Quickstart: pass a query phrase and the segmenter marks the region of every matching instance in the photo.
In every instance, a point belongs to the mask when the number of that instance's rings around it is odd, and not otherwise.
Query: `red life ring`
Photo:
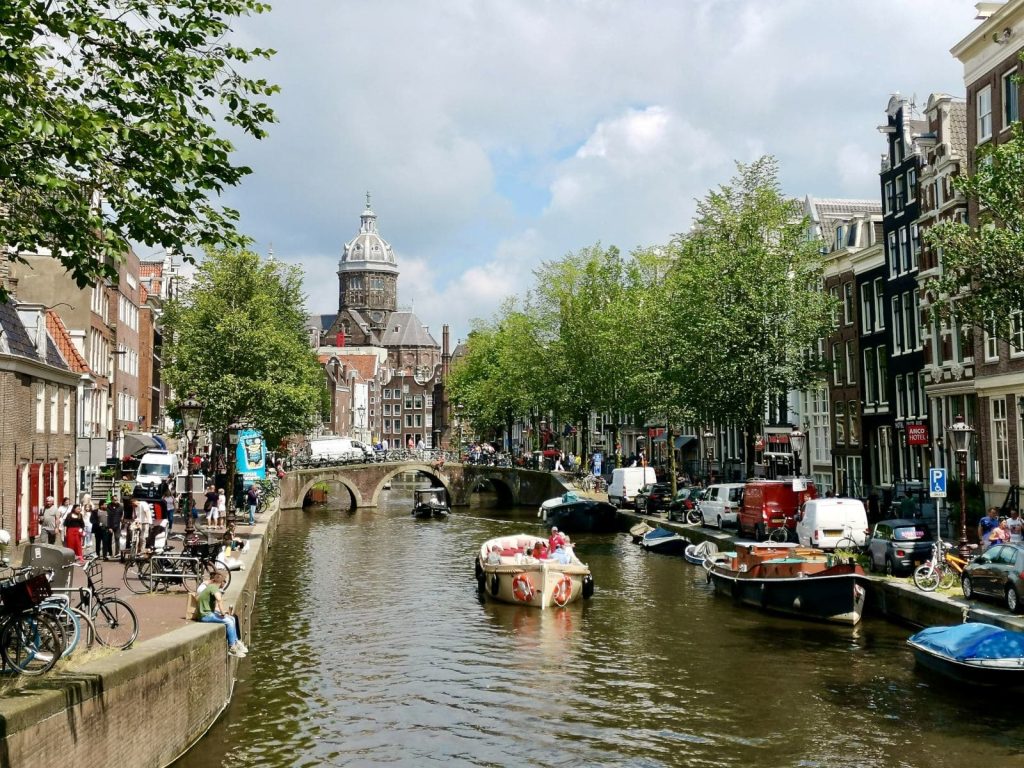
[[[567,575],[563,574],[561,578],[556,585],[553,594],[553,601],[560,607],[564,607],[570,600],[572,593],[572,579]]]
[[[517,600],[524,603],[529,602],[534,598],[534,586],[526,573],[520,573],[513,578],[512,585],[513,596]]]

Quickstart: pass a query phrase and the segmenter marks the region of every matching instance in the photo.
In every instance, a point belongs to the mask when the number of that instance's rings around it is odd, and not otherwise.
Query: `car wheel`
[[[765,540],[766,536],[764,525],[759,523],[755,527],[754,535],[756,541],[761,542]]]
[[[891,557],[887,557],[885,563],[885,574],[890,577],[894,575],[895,567],[893,561]]]
[[[966,599],[971,599],[974,594],[972,581],[970,576],[964,575],[962,578],[961,584],[963,593]]]
[[[868,568],[869,572],[873,573],[877,572],[877,567],[874,560],[873,556],[868,552]]]
[[[1019,595],[1015,587],[1012,584],[1007,586],[1006,591],[1006,604],[1011,613],[1018,613],[1021,611],[1021,607]]]
[[[723,527],[723,522],[721,517],[720,515],[716,517],[717,528],[721,530]]]

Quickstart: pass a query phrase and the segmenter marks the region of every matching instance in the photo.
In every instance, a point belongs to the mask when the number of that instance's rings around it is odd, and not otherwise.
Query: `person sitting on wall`
[[[205,623],[219,623],[225,627],[229,655],[241,658],[246,656],[248,649],[238,636],[235,619],[230,610],[225,613],[222,600],[222,591],[225,578],[223,573],[216,571],[204,582],[204,588],[198,594],[198,620]]]

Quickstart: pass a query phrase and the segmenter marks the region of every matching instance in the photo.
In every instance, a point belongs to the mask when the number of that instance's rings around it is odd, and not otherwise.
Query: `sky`
[[[912,98],[922,110],[931,92],[963,96],[962,67],[948,51],[977,24],[972,0],[386,0],[278,0],[271,12],[236,23],[237,42],[276,49],[274,59],[246,71],[278,83],[283,91],[272,99],[279,120],[263,142],[239,140],[236,160],[254,171],[226,196],[259,251],[304,267],[309,312],[337,312],[337,266],[344,244],[355,236],[369,190],[381,234],[394,248],[400,269],[399,304],[412,307],[438,340],[443,322],[451,324],[453,341],[466,336],[474,318],[490,319],[508,295],[521,295],[533,285],[533,271],[540,263],[600,242],[624,250],[661,244],[689,228],[697,199],[732,175],[736,165],[767,153],[779,158],[783,190],[794,196],[878,198],[879,161],[886,140],[876,130],[894,91]]]

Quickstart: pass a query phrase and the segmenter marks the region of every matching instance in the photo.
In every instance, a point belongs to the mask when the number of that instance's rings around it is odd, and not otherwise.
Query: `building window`
[[[390,404],[384,404],[383,409],[383,414],[386,415],[390,415],[391,413],[391,408]]]
[[[894,296],[891,301],[891,309],[893,337],[893,348],[894,354],[902,354],[905,350],[905,339],[904,330],[902,322],[902,314],[899,296]]]
[[[846,384],[854,384],[856,380],[855,376],[857,368],[854,346],[854,341],[847,341],[845,344],[845,350],[846,354],[845,361],[846,372]]]
[[[917,224],[911,225],[910,247],[911,259],[910,264],[910,268],[914,270],[918,269],[919,265],[920,239],[920,230]]]
[[[845,445],[845,405],[843,401],[836,401],[834,404],[834,429],[836,445]]]
[[[1016,357],[1024,356],[1024,314],[1019,310],[1010,313],[1010,357]]]
[[[895,200],[894,185],[892,181],[888,181],[885,185],[885,194],[884,198],[885,202],[885,213],[889,213],[895,210]]]
[[[838,342],[831,345],[832,355],[833,377],[833,382],[836,386],[840,386],[843,382],[844,378],[842,369],[843,359],[840,353],[840,346]]]
[[[998,340],[994,321],[985,329],[984,336],[985,359],[987,363],[998,360]]]
[[[65,434],[72,435],[72,401],[76,394],[74,390],[70,389],[65,391],[64,400],[64,411],[63,413],[64,429]]]
[[[422,410],[423,404],[422,396],[416,395],[414,398],[414,405],[413,407],[417,410]]]
[[[908,200],[908,204],[916,201],[918,194],[918,184],[917,169],[911,168],[907,173]]]
[[[991,403],[992,434],[993,473],[995,481],[1009,481],[1009,462],[1007,432],[1007,411],[1005,398],[992,398]]]
[[[878,483],[881,485],[887,485],[891,483],[892,479],[892,471],[891,473],[892,461],[891,451],[892,443],[892,428],[888,426],[879,427],[878,436],[878,450],[877,455],[878,467]]]
[[[413,415],[408,412],[405,416],[405,427],[413,427]]]
[[[904,227],[899,230],[899,239],[901,263],[903,272],[911,270],[911,258],[909,240],[909,234],[908,229]]]
[[[907,292],[902,295],[903,322],[904,328],[904,351],[908,352],[917,349],[918,327],[917,292]]]
[[[1016,73],[1014,69],[1002,75],[1003,113],[1003,130],[1009,128],[1012,123],[1020,120],[1019,103],[1019,92],[1017,84],[1014,80]]]
[[[908,407],[907,412],[908,418],[921,417],[923,412],[920,401],[920,390],[918,386],[918,374],[915,372],[911,372],[906,375],[907,398]]]
[[[861,332],[868,335],[872,330],[873,310],[871,305],[872,291],[872,287],[870,283],[862,283],[860,287],[861,313]]]
[[[833,305],[835,308],[834,321],[835,325],[839,325],[840,321],[840,313],[842,304],[839,297],[839,286],[832,286],[829,290],[830,297],[833,301]]]
[[[900,265],[899,254],[897,247],[896,232],[889,232],[887,238],[888,258],[888,262],[890,266],[890,276],[894,277],[898,275],[900,271]]]
[[[896,408],[896,419],[902,419],[906,417],[906,392],[904,384],[904,379],[903,375],[896,375],[895,380]]]
[[[888,403],[887,390],[887,355],[885,346],[880,346],[876,348],[878,365],[877,364],[879,388],[879,404],[885,405]]]
[[[405,398],[405,407],[407,411],[413,408],[413,398],[407,395]]]
[[[991,138],[992,132],[992,101],[991,86],[986,86],[977,92],[976,99],[977,139],[978,143],[985,141]]]
[[[849,425],[848,440],[849,444],[854,445],[859,444],[858,402],[855,400],[849,400],[847,404]]]
[[[854,320],[854,306],[853,297],[854,287],[852,282],[846,282],[843,287],[843,308],[844,324],[849,325],[853,324]]]
[[[38,382],[36,389],[36,420],[35,431],[42,434],[45,430],[45,384]]]
[[[864,350],[863,354],[864,362],[864,382],[865,404],[873,406],[878,402],[877,361],[875,348]]]
[[[904,178],[900,176],[895,179],[895,196],[896,194],[895,202],[897,210],[902,210],[905,206]]]

